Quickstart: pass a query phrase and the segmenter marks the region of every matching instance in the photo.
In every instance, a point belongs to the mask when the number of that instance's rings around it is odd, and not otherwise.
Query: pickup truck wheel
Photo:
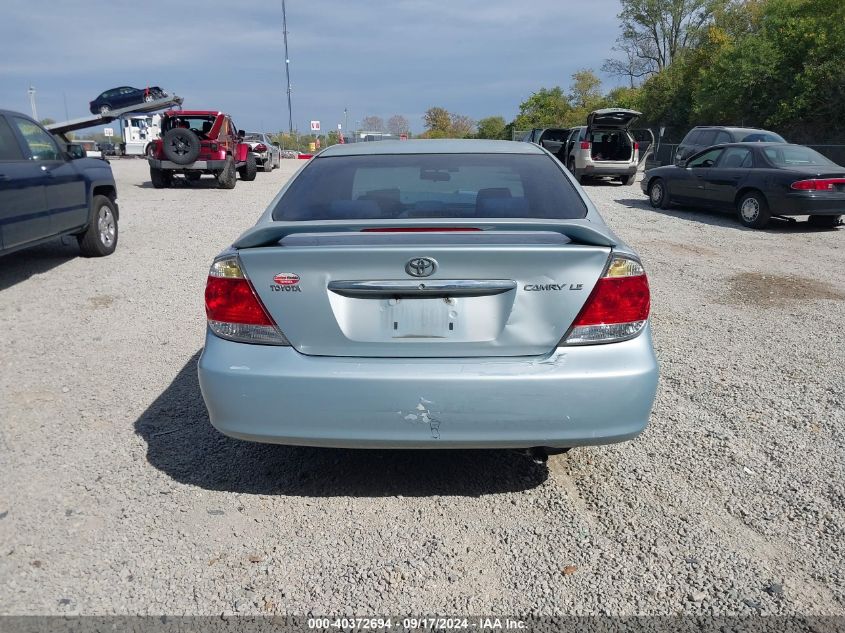
[[[116,208],[113,201],[108,197],[101,195],[95,195],[92,200],[92,208],[91,219],[85,232],[77,236],[81,254],[86,257],[98,257],[110,255],[115,250],[118,239],[118,224]]]
[[[224,168],[217,174],[218,186],[222,189],[232,189],[236,186],[237,180],[237,173],[234,162],[231,156],[226,158],[226,159]]]
[[[238,170],[241,180],[248,181],[254,181],[257,173],[257,165],[255,155],[251,153],[248,153],[246,163],[241,167]]]
[[[201,144],[199,137],[194,132],[189,129],[183,128],[173,128],[164,133],[163,138],[163,151],[166,158],[172,162],[181,165],[186,165],[194,162],[200,154]]]
[[[172,176],[171,172],[150,166],[150,177],[153,187],[157,189],[168,187],[172,185]]]

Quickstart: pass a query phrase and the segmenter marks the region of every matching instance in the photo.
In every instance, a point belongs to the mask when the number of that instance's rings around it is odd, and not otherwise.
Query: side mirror
[[[79,144],[69,143],[66,150],[70,158],[73,160],[84,158],[87,156],[85,149]]]
[[[245,136],[245,130],[238,130],[238,137],[239,139],[243,139]]]

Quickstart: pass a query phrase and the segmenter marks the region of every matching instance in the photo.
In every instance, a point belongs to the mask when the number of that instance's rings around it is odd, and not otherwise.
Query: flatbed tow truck
[[[181,106],[184,99],[175,95],[171,95],[166,97],[147,102],[109,111],[108,113],[92,115],[63,122],[55,123],[45,126],[47,130],[56,135],[63,136],[67,133],[100,125],[107,124],[128,114],[147,113],[169,109],[175,106]]]

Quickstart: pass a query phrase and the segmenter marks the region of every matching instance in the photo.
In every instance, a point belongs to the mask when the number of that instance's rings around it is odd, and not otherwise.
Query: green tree
[[[441,107],[430,107],[425,113],[423,119],[429,138],[442,138],[448,136],[451,132],[452,121],[450,113],[445,109]]]
[[[621,0],[622,10],[619,15],[622,32],[614,48],[621,56],[606,60],[603,70],[612,74],[628,77],[633,87],[635,80],[661,71],[669,66],[681,51],[696,46],[707,24],[711,22],[715,12],[728,4],[729,0]]]
[[[512,124],[512,129],[519,130],[527,130],[533,128],[562,126],[569,117],[572,109],[568,100],[561,87],[557,86],[550,89],[542,88],[530,96],[520,104],[519,113]]]
[[[504,118],[500,116],[491,116],[479,120],[477,124],[477,138],[484,139],[501,139],[510,138],[510,136],[506,136],[506,128],[507,124]]]

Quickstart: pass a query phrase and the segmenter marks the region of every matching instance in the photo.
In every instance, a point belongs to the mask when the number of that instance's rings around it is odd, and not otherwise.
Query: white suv
[[[630,185],[634,183],[639,161],[639,145],[629,131],[629,126],[642,114],[633,110],[609,108],[594,111],[587,117],[587,126],[573,128],[566,142],[566,166],[580,183],[586,178],[603,176],[618,177],[623,184]]]

